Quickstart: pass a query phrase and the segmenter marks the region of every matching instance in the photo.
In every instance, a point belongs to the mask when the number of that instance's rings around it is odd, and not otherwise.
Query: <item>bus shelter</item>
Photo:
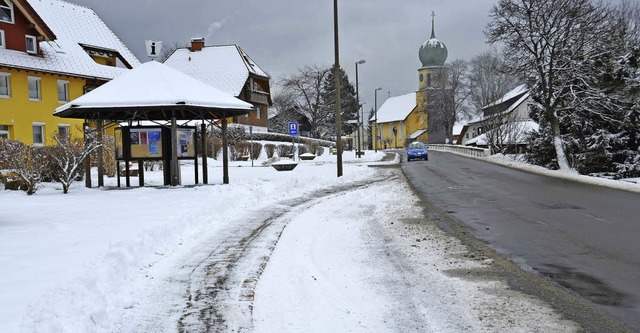
[[[99,140],[101,138],[105,122],[130,123],[137,121],[167,122],[166,130],[169,134],[164,136],[168,147],[162,157],[170,167],[165,172],[165,184],[175,186],[181,183],[179,175],[179,160],[183,152],[180,138],[181,132],[178,128],[177,121],[201,121],[201,145],[206,148],[206,123],[220,120],[222,129],[223,173],[223,184],[229,184],[228,161],[227,118],[248,113],[254,110],[253,106],[247,103],[161,63],[154,61],[150,61],[134,68],[80,97],[56,109],[54,115],[63,118],[85,119],[96,124]],[[98,186],[103,186],[102,147],[98,151]],[[208,181],[207,173],[206,154],[202,154],[203,183]],[[146,147],[153,152],[154,147]],[[132,144],[130,135],[128,144]],[[90,173],[86,176],[90,180]]]

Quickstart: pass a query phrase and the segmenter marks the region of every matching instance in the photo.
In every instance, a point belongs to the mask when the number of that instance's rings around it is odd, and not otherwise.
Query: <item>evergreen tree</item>
[[[356,99],[354,86],[350,83],[346,73],[341,67],[339,71],[341,85],[340,90],[341,108],[342,134],[348,134],[353,133],[357,128],[356,124],[349,123],[350,120],[357,120],[358,103]],[[324,107],[328,109],[330,116],[326,118],[324,125],[329,133],[335,136],[336,125],[335,102],[335,92],[336,88],[335,81],[335,65],[332,66],[324,80],[322,96]]]

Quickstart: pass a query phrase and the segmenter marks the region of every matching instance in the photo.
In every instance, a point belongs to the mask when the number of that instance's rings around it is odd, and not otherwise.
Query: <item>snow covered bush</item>
[[[229,157],[231,161],[237,161],[242,160],[243,155],[244,156],[249,156],[250,152],[250,143],[245,141],[239,141],[234,144],[229,146]]]
[[[305,143],[306,150],[310,153],[316,155],[317,155],[318,149],[320,147],[318,143],[312,141],[310,142]]]
[[[251,144],[252,158],[255,160],[259,158],[262,151],[263,145],[260,143],[253,142],[252,146]]]
[[[277,146],[277,153],[278,157],[286,157],[294,155],[295,151],[295,147],[293,145],[287,144],[281,144]]]
[[[19,180],[26,190],[27,194],[31,195],[35,193],[38,185],[46,175],[47,164],[46,161],[45,147],[37,147],[26,145],[20,142],[6,139],[0,139],[0,154],[3,165],[9,170],[16,175]]]
[[[47,147],[45,151],[46,158],[55,166],[54,175],[53,177],[62,184],[64,194],[67,194],[70,186],[76,178],[77,174],[82,171],[84,160],[93,152],[103,145],[97,140],[95,131],[91,131],[86,134],[84,139],[72,136],[68,138],[60,138],[55,132],[53,138],[58,145]]]
[[[274,144],[269,143],[264,145],[265,152],[267,156],[268,160],[269,159],[273,157],[276,150],[276,145]]]

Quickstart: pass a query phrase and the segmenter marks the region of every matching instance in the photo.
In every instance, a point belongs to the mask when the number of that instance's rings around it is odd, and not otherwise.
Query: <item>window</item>
[[[32,77],[30,76],[29,75],[28,80],[29,99],[33,101],[40,101],[41,99],[40,78],[36,77]]]
[[[261,109],[259,106],[256,110],[256,119],[261,119]]]
[[[26,51],[27,53],[36,54],[37,52],[37,40],[35,36],[27,35],[26,36]]]
[[[2,138],[9,139],[9,126],[7,125],[0,125],[0,139]]]
[[[13,6],[11,2],[7,0],[0,0],[0,21],[3,22],[10,23],[14,23],[14,21]]]
[[[33,129],[33,144],[36,145],[44,145],[44,124],[42,123],[33,123],[32,127]]]
[[[58,127],[58,136],[59,140],[63,143],[68,143],[69,141],[70,136],[69,129],[70,125],[66,124],[59,124]]]
[[[6,73],[0,72],[0,98],[10,98],[11,96],[10,78],[10,74]]]
[[[3,29],[2,31],[0,28],[0,48],[6,48],[5,34]]]
[[[69,97],[68,86],[69,85],[68,81],[59,80],[57,81],[58,91],[58,101],[61,103],[65,103],[69,101]]]

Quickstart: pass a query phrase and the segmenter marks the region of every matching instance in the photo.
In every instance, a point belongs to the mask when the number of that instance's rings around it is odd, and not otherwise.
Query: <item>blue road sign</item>
[[[289,134],[292,135],[298,135],[299,133],[298,128],[299,126],[298,122],[289,122]]]

